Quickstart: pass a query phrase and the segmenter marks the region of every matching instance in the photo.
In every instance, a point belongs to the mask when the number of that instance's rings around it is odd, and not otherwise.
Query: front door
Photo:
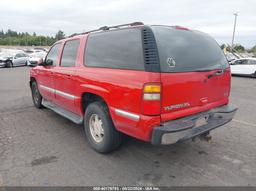
[[[61,44],[60,43],[53,45],[45,59],[46,60],[50,59],[53,61],[53,65],[49,66],[37,66],[40,67],[38,71],[38,79],[37,77],[38,82],[39,90],[41,94],[43,97],[44,98],[50,101],[53,100],[55,92],[53,81],[54,72],[56,67],[58,64],[58,60],[60,52],[60,48]]]
[[[18,66],[22,65],[22,58],[23,60],[22,55],[21,53],[18,53],[14,56],[13,61],[13,66]]]

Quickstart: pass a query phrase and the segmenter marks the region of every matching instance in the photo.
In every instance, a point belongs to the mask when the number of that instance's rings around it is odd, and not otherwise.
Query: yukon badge
[[[169,67],[175,67],[176,63],[174,59],[172,57],[168,57],[166,61]]]
[[[187,107],[191,106],[190,105],[190,103],[186,102],[185,103],[175,104],[177,105],[172,105],[165,107],[164,108],[165,111],[169,111],[175,109],[179,109]]]

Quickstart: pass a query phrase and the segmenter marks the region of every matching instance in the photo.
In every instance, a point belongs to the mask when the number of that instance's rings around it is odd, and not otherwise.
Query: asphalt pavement
[[[256,79],[250,78],[232,77],[231,103],[239,108],[234,120],[228,124],[211,132],[213,138],[211,143],[199,141],[194,142],[190,141],[170,146],[155,146],[131,138],[125,141],[120,149],[107,155],[98,154],[90,148],[84,135],[83,127],[75,124],[47,109],[37,110],[33,105],[29,85],[29,68],[25,67],[17,68],[0,68],[0,185],[11,186],[57,186],[110,185],[121,185],[190,186],[239,186],[256,185]]]

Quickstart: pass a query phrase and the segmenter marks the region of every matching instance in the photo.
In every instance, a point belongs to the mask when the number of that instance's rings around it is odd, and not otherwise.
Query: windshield
[[[204,71],[218,69],[222,69],[228,67],[228,64],[224,54],[214,39],[213,39],[206,34],[196,31],[187,30],[183,30],[177,29],[173,27],[161,26],[151,26],[154,33],[158,49],[161,68],[161,72],[179,72],[200,71]]]

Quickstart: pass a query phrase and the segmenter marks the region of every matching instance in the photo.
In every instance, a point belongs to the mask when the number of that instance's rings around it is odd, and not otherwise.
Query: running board
[[[48,101],[44,99],[42,101],[42,105],[49,109],[50,109],[62,116],[68,119],[77,124],[82,124],[83,122],[83,117],[80,117],[80,116],[69,111],[55,104],[50,101]]]

